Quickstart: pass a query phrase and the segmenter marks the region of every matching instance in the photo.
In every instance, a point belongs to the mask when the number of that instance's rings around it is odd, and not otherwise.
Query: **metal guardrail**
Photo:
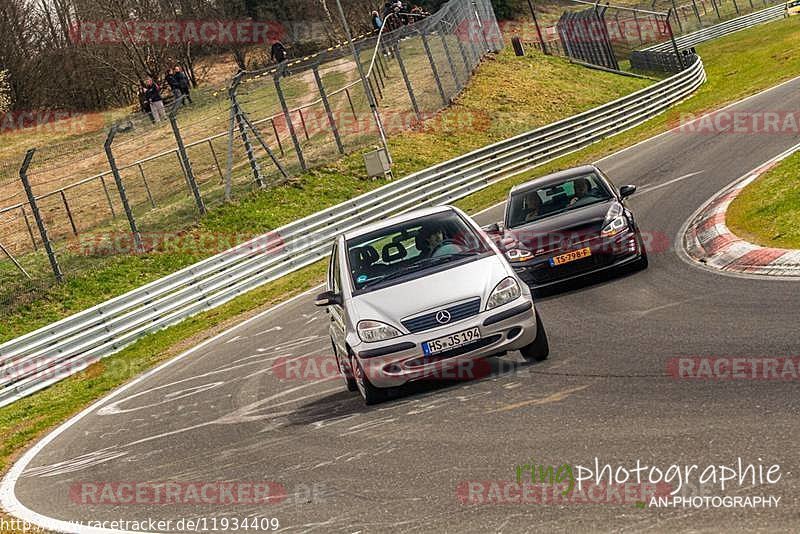
[[[711,26],[676,38],[676,44],[679,50],[685,50],[693,47],[700,43],[743,30],[753,26],[769,22],[786,16],[788,3],[783,3]],[[671,41],[668,41],[642,49],[644,51],[671,52],[673,48]]]
[[[255,239],[87,310],[0,345],[0,406],[4,406],[84,369],[89,365],[120,350],[146,334],[165,328],[199,312],[218,306],[251,289],[326,257],[333,238],[344,231],[414,208],[448,203],[481,189],[498,180],[530,169],[640,124],[689,96],[706,80],[702,60],[697,58],[691,67],[675,75],[629,95],[580,114],[480,149],[416,173],[333,207],[291,223],[270,234]]]

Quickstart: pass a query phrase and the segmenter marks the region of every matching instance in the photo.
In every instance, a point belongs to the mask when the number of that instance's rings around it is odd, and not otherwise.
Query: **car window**
[[[434,214],[387,227],[347,241],[349,269],[356,291],[385,284],[423,273],[430,268],[439,267],[452,261],[456,262],[470,259],[490,251],[483,240],[473,228],[455,212],[448,211]]]
[[[328,287],[329,291],[334,291],[334,279],[333,274],[335,269],[337,256],[337,246],[338,245],[334,244],[330,255],[327,275]]]
[[[566,179],[560,182],[550,182],[539,187],[527,188],[513,194],[509,201],[507,223],[509,228],[520,226],[560,213],[600,202],[606,202],[613,197],[602,179],[593,172]]]

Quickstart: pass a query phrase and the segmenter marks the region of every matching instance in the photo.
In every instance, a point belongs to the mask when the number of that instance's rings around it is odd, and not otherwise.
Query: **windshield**
[[[448,211],[416,219],[381,229],[347,241],[349,267],[356,291],[385,286],[392,281],[420,274],[433,268],[448,264],[459,264],[476,258],[490,250],[470,225],[454,212]]]
[[[557,214],[596,203],[608,201],[612,196],[602,180],[594,173],[590,173],[578,177],[570,178],[562,182],[524,190],[514,194],[510,199],[509,214],[507,224],[509,228],[520,226]]]

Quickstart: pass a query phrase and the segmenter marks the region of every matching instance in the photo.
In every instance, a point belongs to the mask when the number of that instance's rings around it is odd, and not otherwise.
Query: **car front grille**
[[[478,314],[480,310],[481,299],[477,298],[472,300],[445,308],[414,318],[401,321],[404,327],[408,329],[412,334],[459,321]],[[450,315],[450,320],[444,323],[437,322],[436,315],[442,311],[447,311]]]

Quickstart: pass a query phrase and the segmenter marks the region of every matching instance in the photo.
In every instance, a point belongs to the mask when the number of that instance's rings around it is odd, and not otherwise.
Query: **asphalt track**
[[[493,361],[494,375],[480,380],[417,385],[390,402],[368,408],[337,381],[280,380],[274,365],[284,357],[329,355],[326,314],[313,306],[310,293],[227,333],[99,403],[34,450],[13,490],[24,514],[54,527],[53,520],[169,519],[211,517],[277,517],[286,532],[364,532],[683,531],[798,531],[798,444],[799,440],[797,381],[719,381],[674,379],[666,371],[671,358],[686,356],[800,356],[800,284],[724,276],[687,264],[673,246],[683,223],[705,201],[724,186],[799,141],[797,134],[693,134],[671,131],[599,162],[617,184],[635,183],[641,189],[630,201],[644,231],[663,236],[650,253],[650,269],[632,275],[607,278],[544,296],[537,301],[550,339],[551,360],[527,366],[516,353]],[[595,459],[613,465],[699,465],[749,463],[781,466],[781,479],[773,485],[712,488],[705,495],[781,496],[778,508],[641,508],[631,504],[461,504],[456,489],[469,480],[513,480],[516,466],[534,459],[537,464],[594,466]],[[182,504],[88,505],[70,499],[70,488],[81,482],[178,481],[278,481],[291,495],[281,503],[231,506]],[[800,109],[800,78],[736,104],[730,110],[754,112]],[[499,219],[501,205],[477,217],[482,224]],[[316,484],[316,496],[304,494]]]

